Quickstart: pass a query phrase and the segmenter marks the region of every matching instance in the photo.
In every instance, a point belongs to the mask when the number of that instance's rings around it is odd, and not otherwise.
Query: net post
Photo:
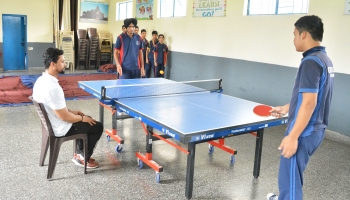
[[[219,82],[219,89],[222,90],[222,79],[220,79]]]
[[[101,98],[102,100],[106,99],[106,90],[105,86],[102,86],[101,89]]]

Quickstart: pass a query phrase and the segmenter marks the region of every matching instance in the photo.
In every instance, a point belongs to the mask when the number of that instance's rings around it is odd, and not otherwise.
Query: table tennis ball
[[[164,74],[164,71],[162,70],[160,70],[160,74]]]

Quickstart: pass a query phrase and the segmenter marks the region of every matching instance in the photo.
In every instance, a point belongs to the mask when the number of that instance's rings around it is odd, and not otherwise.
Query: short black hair
[[[135,28],[139,28],[136,24]]]
[[[143,29],[142,28],[141,33],[146,32],[146,31],[147,30]]]
[[[298,30],[299,34],[300,34],[305,31],[309,33],[313,39],[313,40],[322,42],[324,32],[322,19],[315,15],[311,15],[309,16],[304,16],[297,20],[295,24],[294,25],[297,30]]]
[[[161,36],[164,38],[164,35],[163,34],[159,34],[158,36],[158,40]]]
[[[155,34],[159,35],[158,34],[158,32],[154,30],[153,32],[152,30],[152,35]]]
[[[122,25],[122,28],[126,28],[125,25]]]
[[[50,65],[51,62],[57,63],[57,62],[59,58],[59,56],[63,55],[64,53],[64,51],[56,48],[49,48],[42,54],[43,62],[46,70],[47,69],[48,69]]]

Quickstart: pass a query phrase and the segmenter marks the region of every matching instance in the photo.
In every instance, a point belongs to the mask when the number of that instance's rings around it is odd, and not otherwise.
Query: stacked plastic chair
[[[112,63],[113,53],[112,49],[113,43],[113,36],[111,32],[103,31],[99,31],[99,46],[100,54],[99,52],[100,58],[100,66],[102,63],[107,64]]]
[[[74,32],[72,31],[61,31],[60,34],[60,46],[59,44],[60,49],[64,51],[64,55],[65,61],[67,65],[67,66],[65,67],[70,68],[71,71],[74,71]]]
[[[87,31],[82,29],[78,29],[77,31],[78,41],[78,64],[77,68],[81,68],[80,66],[80,62],[85,62],[84,68],[82,69],[88,69],[89,50],[89,41],[90,40],[86,39],[86,33]]]
[[[99,61],[99,39],[98,37],[96,28],[89,28],[87,29],[89,41],[89,52],[88,67],[89,69],[93,69],[91,67],[91,61],[95,61],[95,65],[94,69],[97,69]]]

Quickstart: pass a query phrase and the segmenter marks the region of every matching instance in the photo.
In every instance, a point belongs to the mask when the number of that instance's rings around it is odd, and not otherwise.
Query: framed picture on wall
[[[108,9],[109,3],[107,2],[100,2],[85,0],[81,0],[80,7],[80,20],[78,21],[85,23],[102,23],[106,24],[108,21]]]
[[[153,20],[153,0],[136,0],[136,19],[141,20]]]

